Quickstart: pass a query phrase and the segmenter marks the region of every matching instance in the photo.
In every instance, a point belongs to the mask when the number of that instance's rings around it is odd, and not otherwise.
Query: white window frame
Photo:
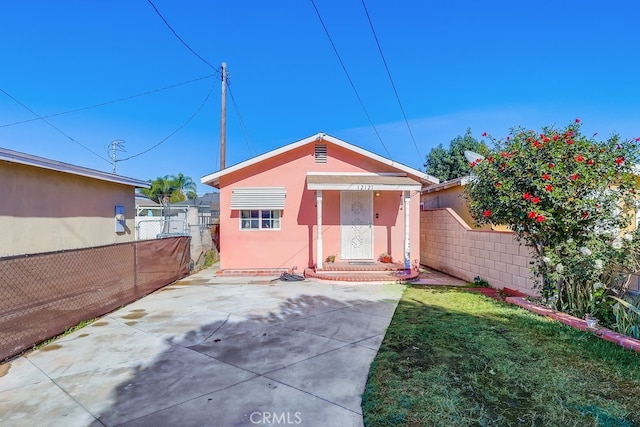
[[[281,211],[276,209],[242,209],[239,213],[239,229],[242,231],[277,231],[281,230]],[[254,221],[258,221],[258,228],[247,227],[243,227],[243,222],[248,220],[249,222]],[[272,224],[277,220],[278,227],[263,227],[264,221],[268,221]],[[263,218],[263,212],[269,212],[272,214],[267,218]],[[251,215],[251,212],[258,212],[258,216],[254,219]],[[243,212],[249,212],[249,218],[243,218]]]

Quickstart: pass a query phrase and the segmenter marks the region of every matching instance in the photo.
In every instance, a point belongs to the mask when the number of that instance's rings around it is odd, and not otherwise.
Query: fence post
[[[137,295],[138,287],[138,265],[137,261],[138,249],[138,242],[136,241],[133,246],[134,250],[133,259],[134,257],[133,263],[134,261],[134,287],[136,295]]]
[[[191,260],[198,262],[203,251],[202,239],[199,222],[198,213],[197,207],[188,207],[186,218],[187,220],[185,225],[189,228],[185,231],[189,234],[191,238],[190,243],[190,248]]]

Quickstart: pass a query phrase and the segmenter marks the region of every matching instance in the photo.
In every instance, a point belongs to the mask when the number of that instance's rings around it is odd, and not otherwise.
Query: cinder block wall
[[[488,282],[492,287],[501,289],[507,287],[531,295],[537,295],[538,291],[534,287],[534,281],[529,269],[531,257],[527,247],[518,243],[511,232],[471,229],[450,207],[421,211],[421,264],[471,282],[477,275]]]

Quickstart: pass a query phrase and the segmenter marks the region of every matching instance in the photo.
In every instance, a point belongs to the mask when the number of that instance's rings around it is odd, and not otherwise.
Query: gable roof
[[[303,146],[307,144],[322,140],[334,144],[343,148],[392,167],[398,170],[417,177],[425,184],[435,184],[439,183],[439,179],[418,170],[379,155],[324,133],[319,133],[308,137],[263,154],[205,176],[200,179],[202,183],[216,187],[219,185],[220,177],[234,172]]]
[[[209,192],[211,193],[206,193],[202,196],[198,196],[193,200],[186,199],[186,200],[179,202],[171,203],[172,206],[210,206],[219,204],[219,192]]]
[[[444,190],[453,187],[460,186],[464,186],[468,184],[472,176],[467,175],[467,176],[460,177],[446,181],[440,183],[426,188],[422,190],[422,193],[430,193]]]
[[[66,163],[32,155],[11,150],[0,147],[0,159],[7,162],[21,164],[51,170],[58,172],[67,173],[119,184],[127,185],[139,188],[150,188],[150,184],[145,181],[96,170]]]
[[[135,196],[135,201],[136,207],[140,206],[147,207],[161,207],[161,205],[145,196],[138,193],[136,193]]]

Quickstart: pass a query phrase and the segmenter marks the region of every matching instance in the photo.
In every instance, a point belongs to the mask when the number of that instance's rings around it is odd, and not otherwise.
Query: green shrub
[[[212,250],[208,250],[206,254],[203,266],[206,267],[210,267],[215,262],[215,258],[214,251]]]
[[[593,297],[599,285],[608,289],[613,286],[618,272],[631,273],[640,252],[640,232],[623,232],[632,222],[633,212],[620,206],[635,206],[637,190],[635,166],[640,159],[638,140],[623,140],[616,135],[602,141],[582,134],[580,119],[564,128],[545,127],[538,131],[515,127],[505,139],[492,139],[493,145],[488,154],[472,162],[473,174],[465,190],[471,212],[477,224],[508,225],[520,242],[530,248],[533,256],[532,271],[545,301],[551,302],[560,309],[580,318],[599,310],[595,305],[604,299]]]
[[[637,339],[640,339],[640,294],[634,298],[628,297],[625,299],[618,298],[614,296],[610,297],[617,302],[613,306],[613,311],[615,318],[614,329],[619,332]]]

